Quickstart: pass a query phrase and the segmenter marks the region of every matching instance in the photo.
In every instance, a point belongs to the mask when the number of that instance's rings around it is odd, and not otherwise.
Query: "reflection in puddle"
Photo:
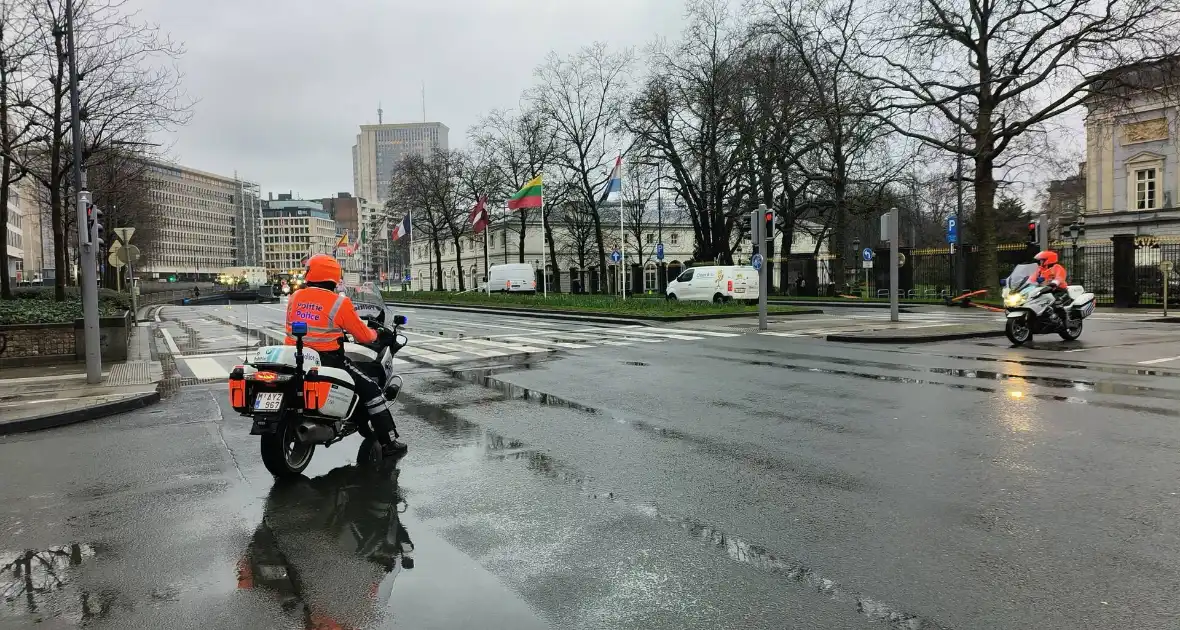
[[[987,370],[918,366],[885,362],[837,357],[822,357],[757,349],[749,349],[744,352],[790,359],[813,360],[825,363],[916,372],[921,372],[967,378],[975,378],[1000,381],[1019,381],[1050,388],[1061,388],[1079,391],[1094,391],[1107,394],[1148,397],[1175,400],[1180,400],[1180,392],[1124,383],[1020,374],[1012,374]]]
[[[63,620],[69,623],[81,625],[109,614],[115,599],[114,594],[102,592],[76,591],[71,584],[72,572],[86,560],[95,556],[95,549],[92,545],[75,543],[41,550],[0,551],[0,597],[4,604],[0,616],[32,617],[38,623],[52,619]]]
[[[757,361],[726,357],[716,357],[720,360],[753,366],[772,367],[791,371],[835,375],[878,381],[911,384],[934,385],[961,390],[994,393],[1005,390],[990,387],[933,381],[915,378],[868,373],[831,368],[825,368],[764,361]],[[1170,408],[1152,407],[1116,402],[1084,399],[1079,397],[1028,393],[1026,397],[1043,400],[1095,406],[1120,410],[1148,413],[1171,417],[1180,417],[1180,410]]]

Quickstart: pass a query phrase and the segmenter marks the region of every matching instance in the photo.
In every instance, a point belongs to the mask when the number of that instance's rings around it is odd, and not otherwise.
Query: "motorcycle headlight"
[[[1019,306],[1025,302],[1025,297],[1023,293],[1011,293],[1004,297],[1005,306],[1012,307]]]

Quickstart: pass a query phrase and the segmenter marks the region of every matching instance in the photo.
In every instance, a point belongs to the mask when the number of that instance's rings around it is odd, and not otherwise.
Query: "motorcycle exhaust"
[[[305,421],[297,427],[296,433],[300,441],[306,444],[325,443],[330,441],[336,437],[335,430],[330,427],[308,421]]]

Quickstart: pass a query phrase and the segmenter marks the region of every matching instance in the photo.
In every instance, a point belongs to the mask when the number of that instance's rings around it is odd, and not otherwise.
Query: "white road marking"
[[[199,358],[193,359],[185,358],[184,362],[193,373],[196,378],[201,379],[219,379],[223,378],[228,379],[229,371],[227,370],[213,358]]]
[[[513,353],[509,353],[492,350],[486,350],[478,348],[472,348],[456,343],[431,343],[430,346],[434,349],[439,349],[463,353],[471,354],[482,357],[496,357],[505,356]]]
[[[404,347],[398,353],[406,356],[422,358],[422,360],[433,363],[445,363],[459,360],[459,357],[448,354],[435,352],[415,347]]]
[[[540,353],[545,353],[550,352],[550,349],[531,346],[518,343],[516,345],[488,340],[478,339],[465,339],[465,343],[472,343],[515,352]]]
[[[166,345],[173,356],[180,356],[181,353],[170,332],[165,328],[161,327],[160,330],[164,338]]]
[[[805,335],[798,333],[785,332],[773,331],[764,331],[756,333],[760,335],[765,335],[781,337],[794,338],[805,336]]]
[[[1148,360],[1137,362],[1137,364],[1146,365],[1150,365],[1168,362],[1173,361],[1180,360],[1180,356],[1174,356],[1176,357],[1171,357]]]
[[[546,339],[521,336],[509,336],[507,337],[499,337],[509,341],[515,341],[525,343],[532,343],[570,349],[585,349],[595,347],[591,345],[555,341]]]
[[[738,333],[721,332],[701,329],[676,329],[649,327],[644,327],[640,330],[695,335],[701,335],[715,337],[735,337],[742,336]]]
[[[253,348],[251,351],[245,353],[241,350],[187,355],[183,357],[186,360],[192,359],[207,358],[234,357],[242,357],[243,361],[247,360],[249,355],[253,353]]]
[[[630,328],[620,329],[606,328],[608,329],[601,329],[601,332],[627,336],[637,337],[641,340],[644,338],[670,338],[682,340],[701,340],[705,338],[697,336],[680,334],[658,333],[651,333]]]

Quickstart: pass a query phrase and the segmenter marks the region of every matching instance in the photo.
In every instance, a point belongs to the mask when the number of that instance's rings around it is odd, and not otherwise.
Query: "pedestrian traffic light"
[[[103,213],[99,207],[92,203],[87,203],[86,209],[87,223],[87,233],[91,243],[96,245],[98,251],[103,251],[105,243],[105,230],[102,224]]]
[[[765,239],[773,239],[774,235],[774,212],[769,210],[764,213],[765,225],[765,231],[763,235]]]

